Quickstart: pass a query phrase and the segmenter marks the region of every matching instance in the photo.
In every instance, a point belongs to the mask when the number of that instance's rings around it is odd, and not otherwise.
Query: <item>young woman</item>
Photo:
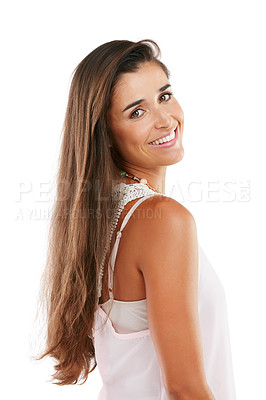
[[[57,196],[50,229],[50,244],[44,286],[46,292],[48,323],[46,348],[41,357],[49,355],[57,360],[53,377],[62,385],[84,381],[97,364],[104,384],[97,399],[120,400],[199,399],[234,400],[235,394],[225,294],[220,281],[198,243],[195,220],[189,211],[175,200],[165,195],[165,176],[167,166],[181,161],[184,154],[182,142],[185,115],[172,92],[168,68],[159,60],[160,49],[152,39],[133,42],[125,40],[114,40],[98,47],[80,62],[73,76],[65,120],[58,175]]]

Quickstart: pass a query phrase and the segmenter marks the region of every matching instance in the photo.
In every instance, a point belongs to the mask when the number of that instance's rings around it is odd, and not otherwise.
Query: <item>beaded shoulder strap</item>
[[[154,195],[161,195],[165,196],[164,194],[156,192],[151,189],[146,185],[142,183],[126,184],[122,182],[115,185],[113,191],[114,199],[118,201],[118,207],[114,212],[111,221],[111,225],[109,237],[109,244],[110,244],[112,237],[114,231],[116,227],[120,216],[123,209],[127,203],[138,198],[139,198],[153,194]],[[106,255],[108,249],[108,245],[106,245],[105,248],[103,259],[101,263],[100,268],[98,279],[98,298],[102,297],[101,296],[102,286],[102,279],[104,270],[104,266]]]

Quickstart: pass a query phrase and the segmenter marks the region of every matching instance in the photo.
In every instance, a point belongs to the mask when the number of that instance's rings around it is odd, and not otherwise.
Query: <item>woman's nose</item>
[[[171,128],[172,122],[171,116],[166,112],[163,110],[156,110],[154,113],[155,125],[154,123],[156,129],[163,128]]]

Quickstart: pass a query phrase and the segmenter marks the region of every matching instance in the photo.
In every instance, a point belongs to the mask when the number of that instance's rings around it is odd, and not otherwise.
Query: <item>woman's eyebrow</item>
[[[133,107],[139,104],[144,101],[146,100],[144,99],[141,99],[137,100],[133,102],[126,106],[124,110],[121,112],[124,112],[128,110],[128,109]],[[167,84],[165,85],[158,90],[158,94],[159,93],[165,90],[169,87],[171,86],[171,84]]]

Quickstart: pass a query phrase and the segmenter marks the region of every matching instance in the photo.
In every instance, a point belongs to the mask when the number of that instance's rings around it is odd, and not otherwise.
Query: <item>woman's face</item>
[[[122,74],[119,78],[112,97],[111,106],[108,113],[108,122],[112,132],[113,138],[122,158],[122,164],[126,171],[141,176],[151,175],[150,173],[158,173],[161,167],[174,164],[183,159],[184,151],[182,143],[184,120],[184,114],[179,104],[175,98],[171,93],[171,86],[164,71],[159,65],[149,62],[145,62],[140,67],[138,71]],[[167,144],[159,145],[150,144],[154,141],[170,135],[170,140]],[[172,138],[175,133],[175,139]]]

